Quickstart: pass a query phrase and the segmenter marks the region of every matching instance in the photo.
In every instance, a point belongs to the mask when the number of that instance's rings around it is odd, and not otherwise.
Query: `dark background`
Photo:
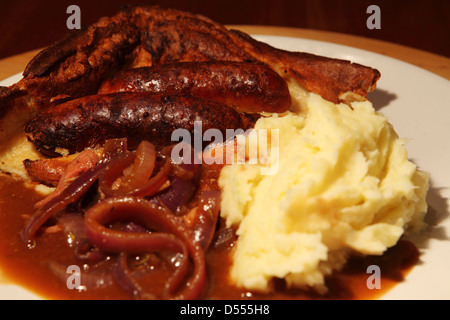
[[[0,0],[0,58],[47,46],[68,32],[66,21],[69,16],[66,12],[68,5],[75,4],[80,7],[82,27],[91,24],[103,16],[115,14],[123,4],[157,4],[163,7],[175,8],[205,15],[218,22],[225,24],[285,26],[337,32],[350,34],[392,42],[450,57],[450,0],[412,0],[408,1],[390,0],[278,0],[223,0],[219,1],[209,0],[168,0],[164,1],[150,0],[145,1],[137,0],[96,0],[33,0]],[[366,26],[366,21],[369,16],[366,12],[367,7],[372,4],[378,5],[381,10],[381,30],[369,30]]]

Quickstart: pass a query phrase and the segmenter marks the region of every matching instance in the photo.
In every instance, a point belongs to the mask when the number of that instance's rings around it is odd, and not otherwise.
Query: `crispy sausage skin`
[[[120,72],[103,83],[97,93],[101,94],[117,92],[145,91],[155,93],[162,93],[170,95],[177,94],[187,94],[221,102],[234,108],[240,112],[286,112],[292,103],[287,84],[278,74],[266,65],[261,63],[221,61],[207,61],[205,62],[180,62],[154,66],[131,69]]]
[[[59,156],[58,148],[65,149],[72,153],[81,151],[88,147],[94,147],[102,145],[106,139],[124,137],[128,138],[129,147],[136,145],[142,140],[147,140],[159,146],[169,145],[177,142],[171,140],[172,132],[177,129],[186,129],[192,134],[194,130],[194,121],[201,121],[202,131],[213,128],[221,130],[225,135],[225,129],[246,129],[254,124],[254,118],[237,112],[232,108],[221,103],[188,96],[169,96],[144,92],[124,92],[101,95],[94,95],[80,98],[60,104],[40,113],[25,125],[25,130],[29,140],[44,154],[48,156]]]

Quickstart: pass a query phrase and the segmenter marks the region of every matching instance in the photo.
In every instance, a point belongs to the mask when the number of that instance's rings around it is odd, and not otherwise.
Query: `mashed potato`
[[[399,138],[385,117],[374,110],[370,102],[354,102],[351,108],[345,104],[336,105],[324,100],[317,95],[311,94],[305,111],[301,114],[276,115],[258,120],[255,129],[279,129],[279,139],[276,171],[268,175],[261,174],[261,167],[268,164],[234,164],[225,166],[221,172],[219,184],[222,189],[221,215],[226,219],[228,226],[237,225],[238,240],[234,249],[234,260],[230,273],[231,280],[239,286],[251,290],[270,291],[272,278],[284,278],[288,286],[313,287],[320,291],[325,291],[324,277],[343,266],[351,252],[379,255],[395,244],[408,228],[421,229],[424,224],[423,219],[427,209],[425,198],[428,187],[428,175],[418,169],[408,158],[404,140]]]

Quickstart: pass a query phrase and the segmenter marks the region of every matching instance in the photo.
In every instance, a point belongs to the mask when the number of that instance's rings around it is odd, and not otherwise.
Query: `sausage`
[[[234,108],[240,112],[277,112],[281,113],[287,111],[291,105],[291,98],[286,81],[265,64],[260,63],[221,61],[208,61],[204,62],[181,62],[124,70],[104,82],[100,87],[98,93],[102,94],[116,92],[144,91],[155,93],[162,93],[170,95],[177,94],[187,94],[221,102]]]
[[[201,121],[202,132],[212,128],[219,129],[226,138],[226,129],[246,129],[253,125],[256,117],[248,117],[221,103],[188,96],[169,96],[144,92],[123,92],[109,94],[88,96],[68,101],[39,113],[25,125],[25,131],[30,142],[34,144],[40,152],[50,157],[61,156],[59,149],[66,150],[70,153],[80,152],[86,148],[101,146],[106,139],[117,138],[127,138],[129,147],[137,146],[139,142],[145,139],[160,147],[176,143],[171,138],[172,132],[177,129],[186,129],[192,135],[194,131],[194,121]]]

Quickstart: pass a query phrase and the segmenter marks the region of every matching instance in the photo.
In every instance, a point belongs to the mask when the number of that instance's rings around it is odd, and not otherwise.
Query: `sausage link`
[[[60,156],[58,148],[66,150],[70,153],[80,152],[88,147],[102,146],[106,139],[127,137],[130,148],[136,145],[143,140],[147,140],[158,146],[165,146],[175,143],[171,138],[172,132],[179,128],[188,130],[192,135],[194,131],[194,121],[201,121],[202,131],[213,128],[218,129],[225,135],[225,129],[246,129],[254,124],[256,118],[248,117],[221,103],[188,96],[168,96],[143,92],[124,92],[102,95],[94,95],[75,99],[53,107],[36,115],[25,127],[28,138],[42,153],[48,156]]]
[[[155,93],[163,93],[168,95],[179,94],[187,94],[221,102],[234,108],[240,112],[284,112],[288,110],[291,104],[291,99],[287,84],[277,73],[264,64],[260,63],[221,61],[208,61],[204,62],[182,62],[125,70],[117,74],[112,78],[105,81],[97,93],[102,94],[116,92],[143,91]]]

